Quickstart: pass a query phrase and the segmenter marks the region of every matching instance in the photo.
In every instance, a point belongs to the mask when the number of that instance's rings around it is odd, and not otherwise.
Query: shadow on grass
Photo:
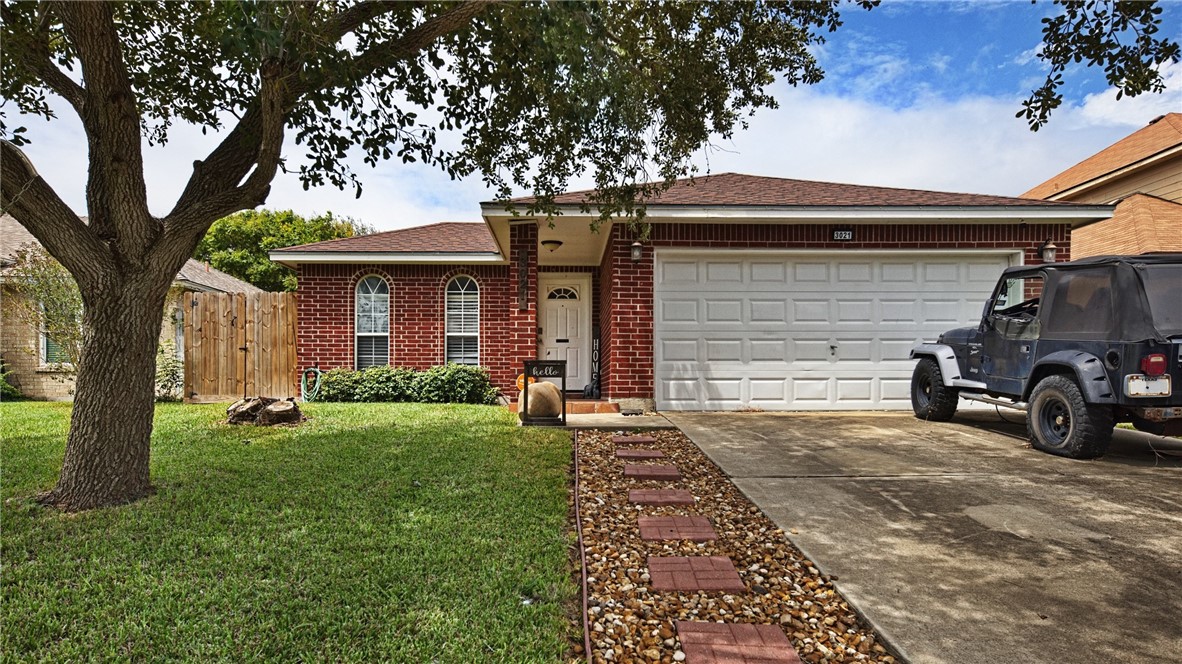
[[[157,412],[152,465],[157,495],[133,505],[76,515],[36,509],[19,500],[4,502],[4,650],[20,659],[106,658],[253,658],[430,661],[468,661],[487,657],[515,661],[555,661],[567,647],[561,603],[575,592],[567,574],[565,524],[569,439],[562,433],[519,429],[503,409],[471,406],[313,404],[306,408],[311,420],[298,427],[269,429],[223,425],[221,406],[161,406]],[[67,408],[33,403],[4,442],[4,497],[28,495],[52,484],[60,462]],[[6,429],[13,406],[5,406]]]

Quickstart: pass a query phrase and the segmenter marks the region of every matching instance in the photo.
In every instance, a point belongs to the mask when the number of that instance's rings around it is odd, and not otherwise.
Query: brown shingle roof
[[[1128,196],[1118,203],[1111,219],[1072,231],[1072,259],[1098,255],[1127,254],[1139,254],[1151,251],[1182,251],[1182,204],[1173,202],[1153,196],[1139,193]]]
[[[189,259],[176,277],[176,281],[187,281],[206,289],[224,292],[261,292],[261,289],[193,259]],[[10,259],[23,247],[29,245],[40,246],[39,242],[14,218],[9,215],[0,215],[0,263]]]
[[[275,251],[292,252],[327,252],[422,253],[496,253],[499,249],[484,223],[476,222],[442,222],[429,225],[319,242],[280,249]]]
[[[1022,197],[1044,199],[1145,159],[1182,143],[1182,113],[1170,113],[1157,119],[1147,126],[1135,132],[1024,193]]]
[[[235,292],[251,293],[256,292],[264,292],[260,288],[207,265],[194,259],[188,259],[176,277],[176,281],[187,281],[210,290],[230,293]]]
[[[998,196],[833,183],[729,173],[678,180],[671,189],[648,201],[648,205],[691,206],[817,207],[1014,207],[1047,206],[1047,202],[1018,198]],[[554,202],[561,205],[578,205],[586,199],[592,190],[561,193]],[[534,202],[534,197],[523,197],[512,201],[526,204]]]

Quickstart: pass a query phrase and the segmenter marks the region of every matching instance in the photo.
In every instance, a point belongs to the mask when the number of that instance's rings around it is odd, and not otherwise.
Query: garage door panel
[[[881,408],[906,408],[909,404],[909,381],[915,363],[907,357],[915,343],[932,339],[948,328],[974,322],[997,277],[1009,261],[1007,255],[958,255],[956,259],[917,254],[807,256],[719,250],[698,255],[657,256],[655,363],[658,408],[670,409],[733,409],[752,407],[768,410]]]
[[[743,323],[743,300],[737,299],[708,299],[704,301],[705,318],[704,323]]]

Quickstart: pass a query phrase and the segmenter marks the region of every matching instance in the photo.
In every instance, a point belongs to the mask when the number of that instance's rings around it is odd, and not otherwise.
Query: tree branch
[[[97,284],[105,271],[114,267],[109,248],[94,236],[77,215],[39,174],[20,148],[5,140],[0,140],[0,210],[11,215],[35,237],[49,253],[67,269],[84,290]]]
[[[229,134],[204,160],[194,162],[193,172],[182,194],[167,218],[166,237],[170,240],[200,236],[217,217],[209,217],[213,210],[220,216],[260,204],[277,169],[281,153],[282,131],[291,110],[304,94],[343,83],[319,72],[314,72],[297,81],[285,75],[275,79],[275,89],[268,93],[266,75],[258,95]],[[462,27],[493,3],[487,0],[473,0],[458,5],[397,38],[373,47],[354,59],[360,68],[353,70],[363,75],[417,53],[442,36]],[[344,35],[370,20],[395,8],[398,3],[384,2],[355,6],[337,15],[331,33]],[[278,136],[278,143],[268,142]]]
[[[437,39],[461,28],[500,0],[467,0],[447,11],[428,20],[397,38],[376,44],[352,59],[352,67],[336,68],[334,72],[348,70],[365,75],[417,54]],[[337,86],[343,83],[335,75],[322,72],[311,72],[293,91],[300,95],[313,91]]]
[[[76,47],[86,86],[86,94],[80,115],[88,140],[90,167],[87,185],[87,199],[91,230],[99,237],[113,242],[116,255],[121,262],[138,265],[160,234],[160,224],[149,214],[144,176],[140,129],[140,116],[115,24],[112,4],[103,2],[63,2],[52,5],[62,18],[66,32]]]
[[[45,84],[50,90],[63,98],[81,115],[86,92],[83,87],[71,79],[53,63],[49,46],[49,23],[46,19],[48,15],[43,5],[41,9],[41,19],[36,27],[35,40],[31,45],[35,48],[23,49],[16,49],[15,59],[24,69]],[[10,25],[18,23],[7,4],[0,4],[0,18]]]

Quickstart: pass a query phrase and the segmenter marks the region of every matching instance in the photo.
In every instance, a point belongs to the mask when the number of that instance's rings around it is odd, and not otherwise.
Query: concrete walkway
[[[912,663],[1097,662],[1177,661],[1182,651],[1182,442],[1119,430],[1109,455],[1097,461],[1079,462],[1052,457],[1026,447],[1024,425],[1006,423],[991,411],[960,414],[953,423],[927,423],[903,413],[821,414],[708,413],[666,414],[823,570],[838,577],[837,587]],[[1013,421],[1020,413],[1002,413]]]

